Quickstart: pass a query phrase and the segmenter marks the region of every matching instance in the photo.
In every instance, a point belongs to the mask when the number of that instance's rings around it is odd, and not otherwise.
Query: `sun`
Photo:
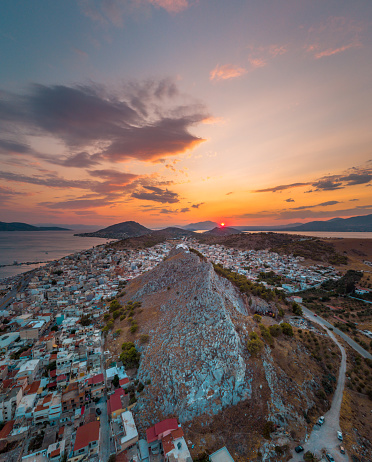
[[[226,224],[222,222],[221,224],[220,222],[221,227],[224,227],[225,225]]]

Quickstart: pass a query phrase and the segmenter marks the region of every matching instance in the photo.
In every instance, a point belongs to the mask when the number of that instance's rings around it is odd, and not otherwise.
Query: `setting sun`
[[[220,224],[222,228],[223,227],[225,226],[225,223],[222,223]]]

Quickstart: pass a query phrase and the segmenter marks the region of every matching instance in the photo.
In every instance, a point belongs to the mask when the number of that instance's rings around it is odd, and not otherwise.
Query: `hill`
[[[88,233],[81,233],[75,234],[76,236],[89,237],[98,237],[112,239],[122,239],[150,234],[153,231],[136,222],[132,221],[127,221],[125,222],[119,223],[97,231]]]
[[[219,225],[217,223],[210,221],[204,221],[202,222],[192,223],[184,226],[180,226],[181,228],[186,229],[193,231],[198,230],[211,230]]]
[[[287,228],[288,231],[308,231],[351,232],[372,232],[372,214],[362,216],[358,216],[345,219],[341,218],[337,218],[325,221],[315,221],[300,225],[295,227]]]
[[[70,230],[67,228],[57,227],[55,226],[39,227],[20,222],[14,222],[8,223],[4,222],[0,222],[0,231],[59,231]]]
[[[228,280],[216,273],[212,264],[194,253],[175,248],[156,268],[136,278],[126,286],[119,317],[114,321],[113,330],[120,328],[119,340],[111,340],[110,334],[106,345],[115,357],[122,352],[121,342],[135,342],[141,353],[137,377],[139,381],[136,406],[133,410],[141,436],[147,427],[167,417],[176,416],[183,424],[187,438],[192,440],[197,449],[210,453],[221,447],[221,441],[227,441],[237,456],[236,461],[261,461],[264,454],[266,460],[279,461],[276,446],[281,446],[281,454],[286,453],[285,445],[290,443],[289,434],[304,436],[312,426],[311,416],[315,418],[323,413],[328,404],[318,392],[326,368],[320,356],[316,360],[296,338],[280,334],[275,340],[261,332],[268,332],[268,326],[277,322],[270,318],[263,319],[265,325],[259,326],[253,319],[253,313],[261,307],[266,309],[269,303],[255,296],[244,295]],[[261,334],[266,336],[259,355],[248,352],[247,344],[253,331],[262,342]],[[337,351],[331,342],[319,335],[322,351]],[[134,321],[138,327],[138,332],[130,333],[130,327]],[[282,429],[271,436],[275,424]],[[275,310],[277,301],[270,307]]]
[[[202,234],[213,236],[227,236],[235,234],[241,234],[241,231],[238,230],[234,228],[228,227],[216,227],[211,230],[204,233]]]
[[[153,246],[169,239],[173,239],[190,238],[197,236],[197,234],[191,231],[175,227],[171,227],[160,230],[152,231],[148,234],[136,237],[123,239],[117,242],[108,245],[118,250],[125,249],[136,248],[136,249],[152,247]]]
[[[196,239],[205,244],[219,244],[234,248],[245,250],[269,250],[281,254],[301,256],[305,259],[334,265],[347,264],[349,258],[337,252],[333,243],[313,237],[277,233],[273,232],[264,232],[260,233],[248,233],[234,234],[226,236],[216,236],[206,233],[196,234]]]

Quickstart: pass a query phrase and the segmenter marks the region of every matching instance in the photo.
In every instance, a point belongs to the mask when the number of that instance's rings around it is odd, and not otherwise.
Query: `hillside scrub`
[[[216,273],[227,279],[235,285],[239,289],[241,293],[244,293],[248,295],[254,295],[259,297],[267,301],[280,300],[285,300],[285,294],[281,291],[276,289],[272,290],[263,286],[262,284],[253,283],[247,279],[244,275],[231,271],[225,268],[220,264],[213,264],[214,269]]]
[[[122,352],[120,355],[120,359],[125,367],[128,368],[138,368],[141,354],[137,351],[135,346],[133,342],[124,342],[122,345]]]
[[[292,337],[294,335],[292,326],[288,323],[281,323],[280,325],[281,329],[284,334]]]
[[[263,342],[259,339],[254,338],[254,339],[249,340],[247,343],[247,347],[250,354],[254,356],[261,352],[264,346]]]

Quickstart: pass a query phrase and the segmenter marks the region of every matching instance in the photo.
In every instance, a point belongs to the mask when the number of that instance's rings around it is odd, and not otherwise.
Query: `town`
[[[154,268],[178,242],[170,240],[153,247],[141,250],[115,250],[109,246],[100,246],[71,255],[21,276],[5,281],[5,285],[17,288],[14,299],[1,310],[0,363],[1,392],[0,397],[0,460],[33,462],[60,461],[156,461],[185,462],[192,461],[188,447],[193,442],[185,441],[183,429],[175,418],[163,420],[148,428],[145,435],[138,435],[135,419],[136,400],[130,398],[129,390],[134,390],[134,397],[139,391],[134,386],[137,377],[128,374],[119,358],[112,358],[106,350],[103,319],[111,301],[121,296],[128,281]],[[244,275],[252,281],[262,281],[262,273],[272,272],[283,278],[282,290],[291,293],[311,287],[338,276],[334,268],[317,265],[305,267],[300,257],[286,256],[266,251],[240,251],[218,245],[202,245],[193,240],[186,243],[203,254],[208,260]],[[223,448],[208,457],[212,461],[233,461],[227,449]],[[263,280],[263,285],[272,286]]]

